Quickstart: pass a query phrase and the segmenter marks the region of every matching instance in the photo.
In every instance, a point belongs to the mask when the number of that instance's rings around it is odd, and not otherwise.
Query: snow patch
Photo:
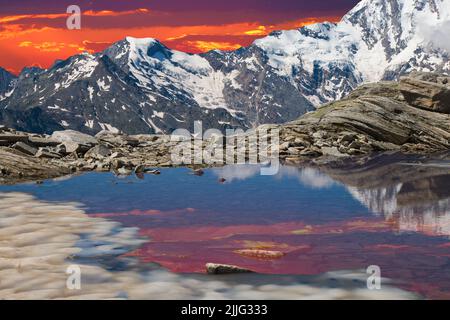
[[[99,122],[99,125],[102,129],[103,130],[109,131],[113,133],[119,133],[120,131],[120,130],[110,124],[107,123],[103,123]]]
[[[94,120],[86,120],[85,125],[87,127],[93,129],[94,125]]]
[[[165,115],[165,113],[163,112],[158,112],[154,110],[153,111],[153,116],[151,117],[157,117],[161,119],[163,119]]]

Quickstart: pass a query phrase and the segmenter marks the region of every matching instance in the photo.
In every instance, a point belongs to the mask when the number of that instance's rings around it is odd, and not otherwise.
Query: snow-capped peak
[[[396,78],[400,75],[414,70],[450,72],[449,62],[450,36],[447,31],[450,27],[450,0],[363,0],[345,16],[338,24],[320,23],[294,30],[277,32],[265,38],[256,40],[255,44],[267,52],[269,57],[269,64],[281,74],[286,74],[298,88],[312,85],[297,77],[299,67],[307,72],[310,78],[318,78],[317,94],[310,97],[312,101],[324,102],[341,97],[347,92],[341,90],[351,73],[357,84]],[[336,74],[336,67],[341,71],[341,80],[333,79]],[[332,93],[338,91],[338,96]],[[440,36],[437,42],[436,35]],[[352,86],[351,82],[346,85]]]
[[[129,36],[127,36],[126,39],[127,42],[134,45],[142,47],[148,47],[156,43],[160,43],[159,42],[157,39],[148,37],[149,38],[137,38]]]

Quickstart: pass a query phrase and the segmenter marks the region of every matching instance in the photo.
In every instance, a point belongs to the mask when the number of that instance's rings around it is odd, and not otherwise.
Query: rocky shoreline
[[[429,73],[414,73],[396,82],[384,82],[362,86],[342,100],[325,105],[293,122],[282,125],[261,125],[257,130],[269,130],[278,129],[280,133],[279,156],[282,163],[319,165],[352,161],[361,161],[374,153],[395,152],[410,154],[431,154],[436,152],[450,150],[450,77]],[[119,175],[157,173],[156,168],[177,166],[171,160],[171,152],[179,142],[171,140],[170,135],[128,135],[104,130],[93,136],[70,130],[55,132],[51,135],[43,135],[21,132],[0,125],[0,183],[5,184],[53,178],[80,172],[94,171],[107,172],[112,171]],[[202,141],[202,148],[206,148],[213,140]]]
[[[144,173],[150,167],[167,167],[172,166],[169,149],[175,144],[170,142],[170,136],[146,135],[132,136],[104,131],[99,133],[95,137],[71,130],[55,132],[51,135],[40,135],[21,132],[0,126],[0,183],[16,183],[22,181],[48,179],[80,172],[94,171],[105,172],[113,171],[118,174]]]

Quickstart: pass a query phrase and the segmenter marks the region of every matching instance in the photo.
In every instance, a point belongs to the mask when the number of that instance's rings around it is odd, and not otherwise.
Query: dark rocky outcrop
[[[384,82],[362,86],[342,100],[325,105],[293,122],[280,127],[282,144],[280,150],[282,158],[292,161],[323,156],[336,158],[369,154],[373,152],[388,151],[400,151],[406,153],[416,153],[421,154],[450,149],[450,116],[447,101],[448,88],[447,83],[450,78],[434,74],[414,73],[398,82]]]

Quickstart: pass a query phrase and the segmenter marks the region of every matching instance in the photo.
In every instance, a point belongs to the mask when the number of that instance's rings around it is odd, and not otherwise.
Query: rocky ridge
[[[309,113],[297,120],[281,126],[281,139],[284,143],[280,147],[281,157],[289,162],[298,162],[310,158],[345,158],[351,156],[360,156],[376,152],[395,151],[406,153],[426,154],[450,149],[450,88],[449,77],[431,73],[413,73],[408,76],[401,78],[399,82],[383,82],[364,85],[355,90],[347,97],[339,101],[324,105],[313,112]]]

